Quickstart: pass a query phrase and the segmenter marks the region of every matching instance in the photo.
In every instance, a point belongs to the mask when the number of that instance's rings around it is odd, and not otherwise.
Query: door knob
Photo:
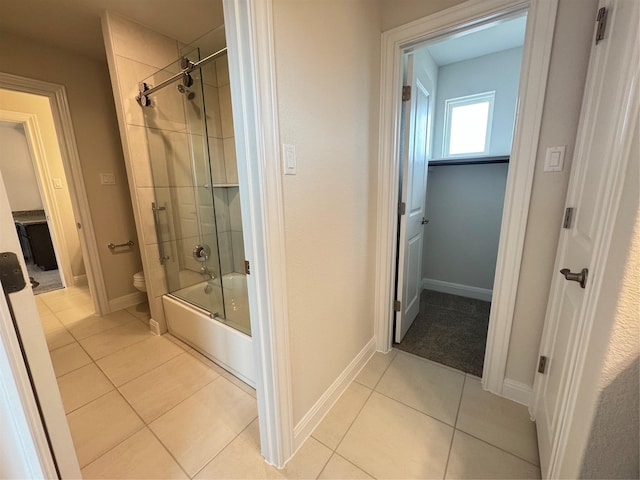
[[[424,218],[424,216],[421,222],[424,226],[425,225],[429,223],[429,220]]]
[[[587,280],[588,272],[588,268],[583,268],[580,273],[571,273],[570,269],[565,268],[559,271],[564,276],[566,280],[579,282],[582,288],[585,288]]]

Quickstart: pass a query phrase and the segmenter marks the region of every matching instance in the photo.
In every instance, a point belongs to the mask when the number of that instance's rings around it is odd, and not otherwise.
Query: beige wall
[[[382,8],[382,30],[385,31],[403,25],[412,21],[438,12],[445,9],[464,2],[466,0],[381,0]]]
[[[141,250],[148,296],[152,318],[159,323],[161,331],[167,331],[162,303],[162,295],[167,293],[167,284],[163,267],[159,261],[159,250],[151,205],[155,201],[154,184],[151,168],[144,114],[135,97],[138,91],[138,82],[147,78],[179,57],[178,42],[122,17],[110,13],[103,16],[102,26],[112,86],[112,96],[115,101],[129,184],[129,193],[134,205],[134,213]],[[150,120],[157,128],[154,133],[172,139],[176,142],[186,142],[186,120],[181,100],[171,102],[168,98],[163,109],[151,114]],[[168,242],[164,245],[172,263],[178,258],[176,242]],[[178,161],[167,153],[164,160],[167,165]],[[170,148],[166,151],[176,152],[181,149]],[[170,264],[168,268],[179,268]]]
[[[0,110],[32,114],[36,116],[46,156],[47,167],[52,178],[61,178],[63,189],[54,189],[55,203],[61,217],[62,233],[70,262],[73,277],[80,277],[86,274],[73,213],[72,206],[56,133],[54,121],[48,99],[41,96],[5,90],[0,90]],[[68,276],[70,272],[64,272],[67,276],[66,280],[69,285],[73,285],[73,279]]]
[[[0,32],[0,71],[62,85],[66,88],[88,200],[95,228],[95,232],[108,298],[112,300],[134,292],[131,275],[140,269],[140,258],[137,248],[117,255],[112,254],[106,246],[109,242],[122,242],[135,238],[135,228],[127,188],[126,177],[115,117],[113,101],[106,64],[23,38]],[[99,173],[114,173],[117,185],[101,185]]]
[[[559,5],[540,135],[522,264],[505,378],[527,385],[532,386],[547,302],[563,212],[581,104],[597,0],[559,0]],[[429,2],[417,0],[383,0],[383,29],[387,30],[462,2],[456,0],[440,0]],[[545,151],[547,147],[566,145],[565,166],[563,172],[543,173]]]
[[[295,423],[301,419],[373,336],[373,295],[375,259],[375,166],[377,159],[377,124],[379,95],[380,19],[379,3],[367,0],[307,2],[292,0],[274,0],[273,7],[277,85],[281,143],[295,145],[297,156],[297,175],[284,177],[284,203],[291,354],[291,367]]]
[[[21,124],[0,123],[0,144],[2,148],[0,152],[0,170],[3,174],[6,189],[12,211],[43,210],[43,205],[25,131]],[[0,121],[3,116],[0,112]],[[3,93],[0,92],[0,99]]]

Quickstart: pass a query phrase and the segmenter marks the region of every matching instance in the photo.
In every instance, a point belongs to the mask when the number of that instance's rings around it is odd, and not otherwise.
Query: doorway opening
[[[526,11],[508,15],[478,27],[422,43],[405,52],[403,77],[411,89],[402,120],[403,143],[400,152],[398,242],[396,297],[400,302],[395,316],[394,347],[477,376],[482,376],[508,171],[515,123],[527,15]]]
[[[378,235],[377,239],[375,324],[377,348],[382,352],[388,352],[393,347],[396,298],[396,286],[398,253],[398,201],[400,197],[399,179],[400,171],[401,120],[402,61],[404,54],[429,41],[462,35],[466,32],[483,30],[488,25],[526,13],[526,30],[523,48],[517,112],[507,178],[491,305],[486,347],[482,372],[482,385],[486,391],[526,404],[530,401],[530,391],[505,378],[508,354],[518,354],[509,351],[518,285],[542,119],[542,110],[546,91],[557,9],[557,1],[535,0],[524,4],[515,0],[497,0],[490,5],[484,2],[478,4],[452,7],[441,15],[432,15],[386,32],[382,36],[382,65],[379,158],[378,165]],[[416,293],[420,278],[416,275]],[[450,165],[436,168],[454,168]]]
[[[87,277],[68,185],[49,100],[43,96],[7,90],[2,90],[2,102],[0,106],[0,134],[4,148],[0,158],[0,166],[5,180],[15,227],[26,262],[34,294],[39,294],[68,287],[82,287],[87,285]]]

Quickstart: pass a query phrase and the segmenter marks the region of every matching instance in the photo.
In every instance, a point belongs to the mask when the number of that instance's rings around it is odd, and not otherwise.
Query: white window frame
[[[477,94],[470,95],[448,99],[445,102],[445,114],[443,132],[443,158],[453,158],[489,155],[495,96],[495,91],[490,91]],[[450,154],[450,142],[451,130],[452,112],[453,108],[487,102],[489,103],[489,108],[487,118],[487,125],[484,151],[478,152],[455,154]]]

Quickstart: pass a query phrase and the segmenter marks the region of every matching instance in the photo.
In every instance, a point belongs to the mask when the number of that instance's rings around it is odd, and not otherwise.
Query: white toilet
[[[146,292],[146,287],[145,280],[144,271],[136,272],[133,276],[133,286],[138,290],[142,292]]]

